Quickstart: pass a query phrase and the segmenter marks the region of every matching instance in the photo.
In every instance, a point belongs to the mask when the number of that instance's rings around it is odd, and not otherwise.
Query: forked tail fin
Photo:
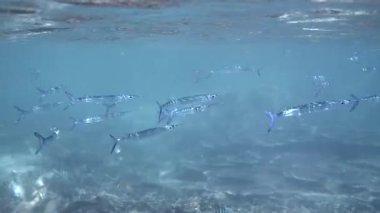
[[[268,111],[265,111],[265,113],[268,117],[270,119],[268,128],[267,132],[269,133],[272,129],[274,125],[277,118],[277,115],[272,112]]]
[[[38,89],[36,90],[40,92],[42,96],[45,96],[47,92],[47,91],[42,89],[38,87],[35,89]]]
[[[265,68],[262,67],[260,67],[256,69],[256,73],[258,77],[261,77],[262,75],[262,70]]]
[[[353,94],[351,94],[350,97],[354,99],[353,100],[354,102],[349,111],[351,112],[355,110],[359,104],[360,100],[358,97]]]
[[[108,136],[110,136],[114,143],[111,150],[110,154],[112,154],[115,150],[116,146],[117,146],[119,141],[121,141],[121,139],[119,138],[117,138],[111,134]]]
[[[66,96],[69,98],[70,102],[63,110],[65,111],[66,110],[72,105],[75,103],[75,98],[73,94],[67,91],[65,91]]]
[[[159,109],[158,119],[158,123],[159,123],[163,120],[162,115],[163,111],[162,113],[162,106],[157,100],[156,103],[158,105]]]
[[[15,105],[13,107],[19,112],[19,116],[15,122],[15,123],[19,123],[24,116],[24,115],[29,113],[29,111],[22,109],[19,107]]]
[[[39,141],[39,145],[36,151],[35,152],[36,155],[41,151],[43,147],[46,143],[46,138],[42,136],[42,135],[37,132],[34,132],[34,136],[37,137],[38,141]]]
[[[39,100],[41,103],[46,96],[47,94],[47,91],[42,89],[38,87],[35,89],[40,92],[40,98]]]
[[[71,100],[69,101],[74,101],[75,99],[74,95],[71,93],[67,91],[65,91],[66,96]]]

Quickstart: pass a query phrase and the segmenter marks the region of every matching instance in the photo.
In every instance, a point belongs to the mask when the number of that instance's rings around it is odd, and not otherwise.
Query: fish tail
[[[274,125],[277,118],[277,115],[274,113],[269,111],[265,111],[265,113],[268,117],[270,119],[269,124],[269,126],[267,132],[269,133],[272,129]]]
[[[66,96],[69,98],[70,102],[63,110],[65,111],[71,106],[75,103],[75,98],[73,94],[67,91],[65,91]]]
[[[14,104],[14,108],[20,113],[22,114],[26,114],[29,112],[26,110],[22,109],[19,107],[15,105]]]
[[[360,100],[358,97],[353,94],[351,94],[350,97],[354,99],[354,102],[349,111],[351,112],[355,110],[359,104]]]
[[[35,152],[36,155],[41,151],[46,142],[46,138],[42,136],[42,135],[37,132],[34,132],[34,136],[37,137],[37,138],[39,142],[39,146]]]
[[[110,155],[111,154],[114,152],[114,151],[118,143],[121,139],[119,138],[117,138],[111,134],[109,135],[111,139],[112,139],[114,143],[111,149]]]
[[[15,122],[18,123],[19,123],[24,116],[25,114],[29,113],[29,111],[22,109],[19,107],[15,105],[13,107],[19,112],[19,116]]]
[[[45,96],[47,92],[47,91],[42,89],[39,87],[35,88],[38,89],[36,90],[40,92],[42,96]]]
[[[263,67],[260,67],[256,69],[256,73],[259,78],[260,76],[261,78],[262,74]]]
[[[65,91],[66,96],[72,101],[74,101],[75,98],[73,94],[67,91]]]
[[[162,110],[162,106],[157,100],[156,103],[158,105],[159,109],[158,119],[158,123],[160,123],[162,120],[162,112],[163,114]]]

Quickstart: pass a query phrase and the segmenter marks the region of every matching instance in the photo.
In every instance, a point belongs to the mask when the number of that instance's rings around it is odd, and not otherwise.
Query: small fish
[[[36,88],[38,92],[39,91],[41,93],[40,97],[40,101],[41,101],[47,96],[53,94],[55,94],[61,91],[63,87],[60,84],[59,86],[55,86],[47,89],[43,89],[39,87]]]
[[[52,103],[45,103],[36,105],[32,107],[28,110],[23,109],[15,105],[14,106],[15,109],[19,112],[19,116],[17,120],[16,119],[16,123],[19,123],[23,117],[27,114],[35,113],[41,111],[48,111],[52,109],[56,108],[62,105],[64,103],[62,102],[54,102]]]
[[[138,140],[142,139],[156,135],[172,130],[177,126],[179,125],[177,124],[169,124],[171,125],[166,125],[164,126],[151,128],[147,129],[132,133],[129,133],[122,137],[116,137],[111,134],[109,135],[113,141],[114,143],[113,145],[110,153],[112,154],[114,151],[119,142],[125,140]]]
[[[37,138],[39,142],[39,146],[35,152],[36,156],[48,142],[51,142],[57,139],[59,139],[58,138],[60,131],[58,128],[54,127],[49,130],[53,133],[46,137],[43,137],[40,133],[36,132],[34,132],[34,136],[37,137]]]
[[[327,101],[311,102],[311,103],[300,105],[288,108],[280,112],[276,113],[271,112],[269,111],[265,111],[265,114],[269,117],[270,121],[268,131],[267,129],[268,134],[272,129],[277,118],[280,117],[284,117],[301,116],[305,114],[309,114],[317,112],[333,110],[340,106],[352,104],[351,109],[350,107],[350,112],[354,110],[358,106],[360,99],[353,95],[350,96],[354,99],[350,100],[345,100],[347,99],[336,101],[337,100]]]
[[[167,124],[169,124],[172,122],[173,118],[178,117],[185,117],[189,115],[191,115],[202,112],[206,111],[211,105],[199,105],[195,106],[191,106],[182,108],[177,108],[171,111],[170,115],[168,119]]]
[[[70,102],[71,103],[67,106],[66,106],[64,110],[66,110],[72,105],[79,102],[84,103],[88,103],[101,104],[107,107],[107,111],[106,114],[108,113],[109,109],[109,108],[113,107],[117,104],[122,102],[126,102],[134,99],[138,97],[139,96],[133,95],[128,95],[124,94],[120,95],[103,95],[93,96],[75,97],[70,93],[66,91],[65,92],[66,96],[69,98]]]
[[[199,94],[201,95],[196,95],[183,97],[175,99],[172,99],[163,104],[161,104],[158,102],[156,102],[159,108],[159,117],[158,121],[159,123],[170,115],[174,109],[193,106],[199,105],[211,102],[212,101],[219,95],[215,94]]]
[[[73,129],[78,125],[90,124],[99,123],[105,121],[109,119],[121,117],[127,113],[129,111],[125,111],[121,112],[117,112],[109,113],[106,115],[101,115],[93,116],[85,118],[80,119],[76,119],[72,117],[71,118],[72,122],[73,120],[73,125],[71,129]]]

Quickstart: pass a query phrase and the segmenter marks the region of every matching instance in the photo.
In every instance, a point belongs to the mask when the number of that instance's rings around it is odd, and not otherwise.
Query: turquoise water
[[[0,3],[0,96],[2,107],[0,119],[0,181],[0,212],[259,212],[380,212],[380,192],[379,99],[369,101],[361,98],[379,94],[380,56],[379,30],[380,26],[380,3],[373,1],[199,1],[166,3],[157,8],[100,5],[78,5],[55,1],[42,0],[30,2],[10,1]],[[199,94],[218,94],[214,100],[195,106],[208,106],[205,111],[173,118],[175,128],[145,138],[120,140],[113,154],[109,154],[114,142],[109,136],[121,137],[150,128],[163,128],[166,122],[158,123],[159,108],[157,104]],[[105,116],[105,103],[82,103],[68,99],[65,90],[76,97],[129,94],[138,97],[110,108],[110,113],[127,112],[120,117]],[[329,104],[326,111],[309,113],[303,110],[301,116],[278,117],[272,130],[268,133],[269,120],[264,111],[279,112],[317,101]],[[60,103],[57,107],[25,114],[17,124],[19,114],[14,105],[26,110],[47,103]],[[60,131],[57,138],[44,144],[40,152],[35,154],[40,144],[34,132],[46,137],[53,134],[50,127],[57,127]],[[73,125],[73,121],[97,115],[104,120],[98,123]],[[58,91],[43,98],[36,88],[47,89],[60,86]],[[332,106],[330,100],[349,101],[347,105]],[[355,110],[349,112],[356,100],[352,95],[361,99]],[[315,81],[314,76],[323,76]]]

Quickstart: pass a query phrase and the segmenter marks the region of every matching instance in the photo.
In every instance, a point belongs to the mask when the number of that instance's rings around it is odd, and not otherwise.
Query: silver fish
[[[126,114],[129,111],[124,111],[122,112],[115,112],[109,113],[106,115],[100,115],[88,117],[80,119],[78,119],[71,117],[71,119],[73,122],[72,128],[70,129],[74,129],[77,125],[82,125],[99,123],[105,121],[109,119],[116,118],[120,117]]]
[[[107,111],[106,113],[107,115],[109,109],[117,104],[122,102],[126,102],[134,99],[138,97],[137,95],[128,95],[124,94],[120,95],[103,95],[93,96],[75,97],[70,93],[66,91],[65,92],[66,96],[70,99],[70,104],[63,109],[66,110],[72,105],[79,102],[84,103],[88,103],[101,104],[107,107]]]
[[[36,132],[34,132],[34,136],[39,140],[39,146],[35,152],[36,156],[48,142],[51,142],[57,139],[58,139],[60,131],[58,128],[54,127],[49,130],[52,131],[52,134],[48,135],[47,137],[43,137],[40,133]]]
[[[166,125],[164,126],[151,128],[147,129],[132,133],[129,133],[122,137],[117,138],[111,134],[109,135],[113,141],[114,143],[113,145],[110,153],[112,154],[114,151],[118,143],[119,142],[125,140],[138,140],[142,139],[156,135],[172,130],[177,126],[179,125],[177,124],[169,124],[171,125]]]
[[[369,101],[380,102],[380,96],[378,95],[373,95],[369,96],[360,98],[361,101]]]
[[[216,94],[199,94],[201,95],[196,95],[183,97],[175,99],[172,99],[161,105],[158,101],[157,104],[159,107],[159,117],[158,121],[159,123],[163,120],[167,118],[171,114],[173,110],[180,108],[195,106],[211,102],[212,101],[219,96]]]
[[[277,113],[274,113],[269,111],[265,111],[265,114],[269,117],[270,121],[268,130],[266,131],[270,132],[272,129],[277,118],[280,117],[284,117],[301,116],[305,114],[309,114],[317,112],[333,110],[338,108],[339,106],[352,104],[350,111],[352,111],[358,106],[360,99],[353,95],[350,96],[354,99],[350,99],[338,100],[325,101],[313,102],[288,108],[284,110]]]
[[[52,109],[56,108],[62,105],[64,103],[62,102],[55,102],[51,103],[45,103],[36,105],[32,107],[29,110],[23,109],[15,105],[14,106],[15,109],[19,112],[19,116],[17,120],[16,119],[16,123],[19,123],[23,117],[27,114],[35,113],[37,112],[44,111],[48,111]]]
[[[185,116],[191,115],[202,112],[206,111],[211,105],[199,105],[195,106],[191,106],[182,108],[177,108],[172,110],[168,119],[167,124],[171,123],[174,118],[177,117],[187,117]]]

